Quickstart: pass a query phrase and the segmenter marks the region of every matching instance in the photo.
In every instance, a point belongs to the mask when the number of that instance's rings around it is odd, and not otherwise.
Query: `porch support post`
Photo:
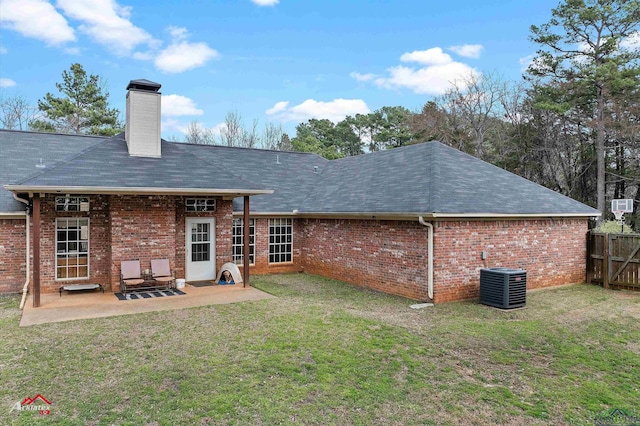
[[[40,226],[40,194],[35,193],[33,197],[33,210],[32,214],[33,224],[33,307],[36,308],[40,306]],[[29,220],[28,215],[26,220]]]
[[[249,219],[250,209],[250,205],[249,196],[244,196],[243,228],[243,272],[244,279],[243,280],[243,287],[247,287],[249,285],[249,275],[250,253],[250,223]]]

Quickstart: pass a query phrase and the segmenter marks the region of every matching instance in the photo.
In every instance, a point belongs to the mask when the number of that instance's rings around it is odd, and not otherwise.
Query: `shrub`
[[[627,224],[624,224],[622,228],[620,224],[617,220],[610,220],[606,221],[603,221],[594,231],[605,233],[622,233],[629,234],[634,233],[633,228]]]

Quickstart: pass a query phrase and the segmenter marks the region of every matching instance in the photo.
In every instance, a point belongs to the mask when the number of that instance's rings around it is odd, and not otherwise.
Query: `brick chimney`
[[[126,100],[126,121],[125,136],[130,156],[149,157],[153,157],[157,158],[161,157],[161,127],[160,129],[161,101],[160,84],[145,79],[131,80],[127,87],[128,92]]]

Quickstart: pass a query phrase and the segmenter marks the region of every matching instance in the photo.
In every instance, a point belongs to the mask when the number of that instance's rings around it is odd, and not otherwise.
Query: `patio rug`
[[[182,291],[177,289],[170,289],[166,290],[146,291],[129,292],[125,294],[119,293],[115,293],[115,296],[120,300],[131,300],[144,299],[157,298],[167,296],[183,295],[187,294]]]
[[[210,280],[206,280],[202,281],[191,281],[186,283],[188,284],[195,287],[215,286],[219,285],[216,281]]]

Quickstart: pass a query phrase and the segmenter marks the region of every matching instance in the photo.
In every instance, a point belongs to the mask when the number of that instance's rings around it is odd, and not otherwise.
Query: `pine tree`
[[[46,94],[44,98],[38,101],[38,109],[42,112],[44,119],[33,121],[30,125],[33,130],[52,132],[111,136],[122,131],[124,126],[118,121],[119,109],[109,108],[108,101],[109,93],[105,91],[98,75],[87,75],[81,64],[76,63],[71,65],[70,70],[62,73],[62,83],[56,83],[57,90],[64,96],[57,97],[50,93]]]

